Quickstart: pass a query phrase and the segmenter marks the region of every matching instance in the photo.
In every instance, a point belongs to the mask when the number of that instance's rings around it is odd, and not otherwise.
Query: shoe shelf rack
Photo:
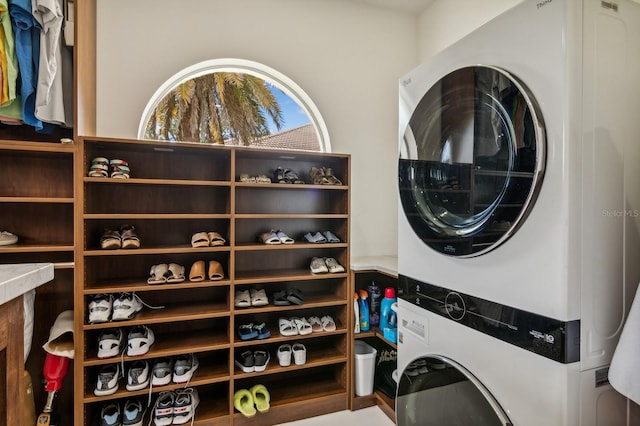
[[[34,383],[33,390],[36,407],[42,407],[46,399],[46,393],[40,383],[45,354],[41,347],[48,339],[49,329],[60,312],[73,308],[74,246],[74,182],[73,169],[75,149],[74,144],[64,145],[60,143],[3,138],[0,142],[0,232],[7,231],[18,236],[17,244],[0,246],[0,263],[6,264],[21,263],[53,263],[55,268],[55,279],[37,288],[34,309],[39,319],[33,323],[32,347],[26,365]],[[73,392],[60,392],[56,405],[62,411],[67,410],[71,412],[73,405]],[[64,389],[72,389],[73,374],[69,373],[62,384]]]
[[[370,267],[351,269],[351,282],[353,285],[353,292],[359,292],[360,289],[365,289],[374,281],[380,289],[382,298],[385,287],[391,287],[397,290],[397,272],[387,267],[378,269],[374,267]],[[372,406],[377,405],[391,420],[395,421],[395,399],[384,393],[375,383],[372,395],[362,396],[355,395],[355,385],[352,389],[350,404],[350,409],[355,410]],[[376,326],[371,326],[369,330],[353,334],[354,339],[362,339],[377,350],[378,357],[376,363],[380,357],[379,356],[382,352],[391,353],[395,352],[397,355],[397,344],[390,341],[385,338],[381,329]],[[355,382],[355,371],[352,372],[351,379]],[[389,263],[388,259],[383,261],[383,263]],[[351,322],[351,326],[355,326],[354,322]],[[376,369],[376,375],[380,373]],[[378,363],[375,368],[378,369]]]
[[[200,399],[195,418],[195,425],[274,424],[346,409],[349,405],[349,273],[312,274],[309,268],[312,257],[333,257],[343,266],[349,265],[349,155],[344,155],[90,137],[80,138],[75,170],[78,198],[76,205],[76,291],[75,295],[76,339],[75,385],[76,391],[75,424],[95,424],[104,403],[140,396],[146,403],[150,387],[136,391],[125,390],[126,377],[120,379],[118,391],[108,396],[94,396],[98,371],[107,364],[120,363],[126,369],[133,360],[144,359],[151,364],[154,359],[194,353],[200,364],[187,386],[197,389]],[[128,328],[143,324],[154,330],[155,342],[145,355],[101,359],[97,357],[98,337],[107,328]],[[116,295],[133,291],[148,305],[130,319],[89,324],[87,307],[94,296],[106,293]],[[278,320],[282,317],[303,317],[331,315],[337,330],[285,337],[278,332]],[[248,418],[234,409],[234,393],[263,383],[271,395],[270,411]],[[124,225],[133,225],[140,242],[140,248],[107,250],[100,247],[100,238],[105,229],[118,229]],[[94,157],[126,160],[130,169],[130,179],[87,177],[87,173]],[[185,279],[182,283],[147,284],[152,265],[175,263],[185,266]],[[233,362],[241,352],[261,349],[270,353],[270,361],[265,371],[245,373]],[[294,170],[306,184],[240,182],[240,174],[272,176],[278,166]],[[189,281],[190,267],[198,260],[219,262],[224,268],[223,280]],[[281,344],[304,343],[307,361],[302,365],[279,366],[277,351]],[[234,297],[237,290],[264,289],[270,301],[267,306],[234,307]],[[331,167],[343,185],[313,185],[309,173],[312,167]],[[266,323],[271,337],[258,340],[242,340],[236,330],[240,325]],[[218,232],[226,241],[224,245],[211,247],[192,247],[191,236],[199,232]],[[269,245],[258,242],[258,235],[272,229],[280,229],[296,240],[294,244]],[[274,306],[272,293],[299,289],[305,298],[301,305]],[[342,242],[321,244],[303,243],[304,233],[331,230]],[[185,384],[171,384],[152,388],[152,405],[160,392],[181,389]],[[144,421],[149,422],[150,407]]]

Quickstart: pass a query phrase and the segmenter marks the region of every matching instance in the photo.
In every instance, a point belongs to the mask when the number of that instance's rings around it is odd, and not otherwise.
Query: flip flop
[[[258,331],[254,329],[254,327],[252,323],[248,324],[243,324],[238,326],[237,329],[238,334],[241,340],[250,340],[255,338],[258,337]]]
[[[204,281],[205,277],[205,265],[203,260],[199,260],[194,263],[191,267],[189,276],[189,280],[193,282],[195,282]]]
[[[210,243],[208,235],[206,232],[198,232],[194,234],[193,234],[191,239],[191,243],[192,247],[208,247]]]
[[[247,417],[254,417],[257,411],[254,406],[254,402],[252,393],[245,389],[241,389],[236,391],[234,395],[234,407],[242,414]]]
[[[261,324],[255,325],[254,325],[253,329],[257,331],[258,335],[257,334],[257,339],[265,339],[271,336],[271,334],[267,327],[265,323],[259,323]]]
[[[168,264],[159,264],[157,265],[153,265],[150,270],[150,276],[147,280],[148,284],[162,284],[167,282],[165,275],[168,270]]]
[[[165,273],[166,281],[168,283],[179,283],[185,281],[185,276],[184,274],[185,270],[184,266],[173,263],[168,264],[168,269]]]
[[[259,412],[263,413],[268,411],[270,407],[270,395],[268,391],[265,386],[261,384],[257,384],[250,389],[253,399],[255,406]]]
[[[209,242],[209,246],[221,246],[225,244],[226,240],[217,232],[210,232],[207,234]]]
[[[222,265],[218,261],[212,260],[209,263],[208,275],[210,280],[215,281],[222,280],[224,277],[224,273]]]

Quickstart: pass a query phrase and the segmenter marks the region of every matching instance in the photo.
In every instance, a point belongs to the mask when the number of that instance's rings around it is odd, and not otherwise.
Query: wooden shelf
[[[83,181],[90,184],[101,184],[124,185],[166,185],[189,186],[215,186],[230,187],[232,182],[226,181],[189,180],[161,179],[146,179],[138,178],[120,179],[85,177],[84,176]]]
[[[74,204],[74,198],[66,197],[0,197],[0,202],[5,203],[36,203],[49,204],[53,203],[70,204]]]
[[[222,287],[229,286],[231,282],[227,279],[218,281],[212,281],[208,280],[197,282],[192,282],[187,279],[180,283],[149,284],[145,281],[141,281],[133,279],[128,281],[121,281],[117,282],[109,281],[102,284],[87,284],[82,292],[87,295],[106,293],[131,292],[162,291],[169,291],[179,289],[193,289],[215,287]]]

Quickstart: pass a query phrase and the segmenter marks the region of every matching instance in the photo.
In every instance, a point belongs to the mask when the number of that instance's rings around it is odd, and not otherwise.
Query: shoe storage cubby
[[[60,312],[73,308],[74,280],[74,180],[73,170],[76,145],[41,141],[9,140],[14,130],[11,125],[2,129],[0,145],[0,232],[6,231],[18,236],[18,243],[9,245],[0,245],[0,264],[30,263],[53,263],[55,268],[53,280],[39,287],[36,291],[34,310],[38,320],[34,322],[32,345],[26,365],[33,382],[33,393],[36,407],[39,411],[45,405],[46,393],[41,383],[45,353],[41,346],[48,340],[50,328]],[[73,374],[70,370],[56,399],[56,405],[60,413],[73,413]],[[63,414],[61,419],[71,423],[72,419]]]
[[[152,398],[145,422],[153,415],[153,405],[160,393],[185,387],[176,383],[133,391],[126,390],[126,369],[136,361],[192,354],[198,358],[199,366],[186,386],[197,390],[200,398],[194,424],[274,424],[348,408],[349,313],[349,155],[343,155],[87,137],[80,141],[75,173],[82,208],[76,208],[76,229],[81,231],[75,253],[80,260],[77,270],[76,315],[82,322],[76,341],[76,373],[83,393],[76,407],[76,424],[94,424],[104,404],[118,400],[123,405],[128,398]],[[141,325],[151,329],[156,339],[145,355],[98,358],[98,347],[103,331],[120,327],[126,339],[128,331]],[[131,292],[143,302],[141,310],[125,321],[89,322],[89,305],[106,293],[115,299]],[[260,384],[265,385],[271,396],[270,411],[248,419],[234,408],[234,392]],[[282,335],[279,330],[279,319],[321,317],[329,316],[336,326],[302,335]],[[94,393],[100,369],[115,362],[125,367],[116,392],[96,397]],[[129,178],[88,177],[94,158],[125,161],[129,170]],[[101,242],[106,230],[117,231],[126,226],[133,226],[140,247],[106,249]],[[271,360],[262,371],[243,371],[234,361],[245,351],[267,351]],[[149,284],[154,266],[173,263],[184,267],[184,281]],[[307,355],[305,363],[281,366],[277,357],[280,345],[303,344]],[[262,289],[268,300],[266,305],[240,307],[235,304],[237,293],[252,293]],[[312,258],[333,258],[345,271],[312,274],[310,267]],[[200,232],[216,232],[225,240],[224,244],[194,247],[191,237]],[[267,338],[242,339],[237,329],[243,325],[262,325],[270,332]],[[285,232],[293,243],[265,244],[258,236],[271,230]],[[337,237],[337,242],[311,243],[303,236],[328,231]],[[312,168],[331,169],[331,184],[312,179]],[[277,169],[296,174],[300,183],[278,183]],[[202,260],[204,264],[204,280],[190,280],[191,269]],[[209,261],[221,264],[223,277],[209,278]],[[285,297],[295,293],[297,303],[273,304],[276,292]],[[264,176],[261,182],[248,181],[240,175]]]

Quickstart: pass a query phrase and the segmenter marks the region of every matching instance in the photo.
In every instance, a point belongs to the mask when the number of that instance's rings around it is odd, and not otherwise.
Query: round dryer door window
[[[498,68],[482,66],[475,66],[459,69],[446,75],[429,88],[413,110],[401,144],[399,164],[399,187],[402,206],[409,222],[415,233],[428,245],[439,252],[454,256],[468,257],[481,255],[497,247],[511,236],[523,222],[533,205],[542,180],[545,156],[545,135],[543,121],[537,104],[524,84],[514,76]]]
[[[491,394],[474,376],[461,366],[448,358],[440,356],[426,356],[417,359],[408,366],[399,378],[396,399],[396,418],[398,426],[438,426],[442,425],[455,426],[503,426],[512,425],[505,412]]]

